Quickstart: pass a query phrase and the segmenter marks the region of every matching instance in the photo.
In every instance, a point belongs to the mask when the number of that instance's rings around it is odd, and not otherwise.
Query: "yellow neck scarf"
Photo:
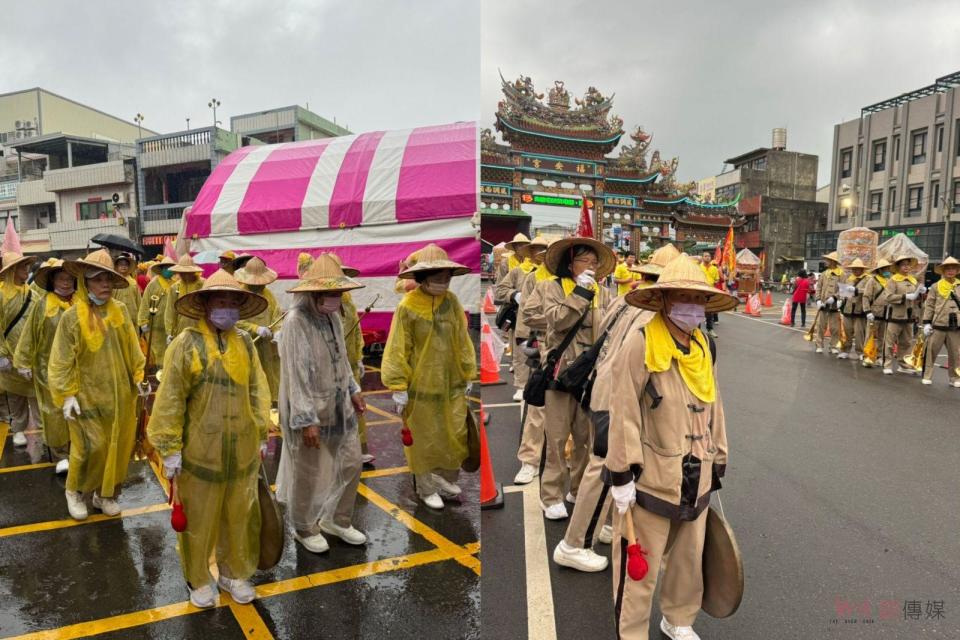
[[[835,267],[837,268],[826,270],[826,273],[829,273],[839,277],[843,275],[843,270],[839,267]]]
[[[56,294],[52,292],[48,292],[45,297],[45,301],[44,314],[46,318],[51,318],[70,308],[73,303],[73,299],[66,301]]]
[[[678,347],[666,324],[661,312],[658,312],[645,328],[646,347],[645,352],[645,364],[650,372],[663,372],[668,370],[675,360],[682,378],[690,391],[700,400],[710,403],[715,402],[716,390],[712,367],[712,360],[708,342],[699,329],[695,330],[692,336],[690,354],[684,354]],[[693,340],[700,344],[700,349],[694,345]]]
[[[952,282],[945,279],[942,279],[937,282],[937,290],[940,296],[945,299],[949,298],[954,290],[960,283],[956,281]]]
[[[562,278],[561,282],[565,296],[569,297],[573,293],[574,289],[578,286],[574,280],[569,278]],[[592,308],[599,308],[600,296],[600,291],[599,286],[595,283],[592,288],[594,295],[592,301]]]
[[[534,264],[529,258],[525,258],[519,266],[525,273],[529,273],[538,266]]]
[[[545,262],[537,266],[535,270],[535,278],[538,283],[555,277],[548,269]]]
[[[885,287],[887,283],[887,279],[881,275],[877,274],[876,273],[874,277],[875,277],[877,281],[881,286],[881,287]]]
[[[158,276],[157,279],[160,285],[164,292],[168,291],[171,285],[171,281],[161,276]]]
[[[102,347],[107,329],[115,329],[124,325],[124,317],[119,306],[112,297],[103,305],[99,307],[90,303],[88,297],[88,291],[83,277],[78,277],[77,282],[77,290],[74,296],[82,339],[90,352],[97,352]]]
[[[516,258],[515,254],[508,257],[508,271],[513,269],[520,265],[520,261]]]
[[[898,273],[892,276],[892,279],[897,282],[902,282],[907,281],[916,286],[917,282],[915,277],[911,275],[906,275]]]
[[[4,303],[19,295],[25,295],[28,289],[28,284],[18,285],[14,284],[14,277],[13,270],[10,270],[5,276],[0,286],[0,293],[2,293],[2,299]]]
[[[419,286],[417,288],[407,293],[403,301],[405,307],[422,318],[428,320],[433,320],[435,312],[443,300],[448,295],[452,295],[449,291],[442,297],[433,296],[424,292]]]
[[[206,349],[208,370],[212,369],[215,363],[220,362],[224,370],[237,385],[245,385],[249,384],[250,360],[246,346],[238,332],[234,330],[220,332],[220,336],[225,346],[224,352],[221,353],[216,334],[216,329],[210,326],[208,320],[204,319],[197,324],[196,329],[187,328],[186,331],[195,330],[200,333],[204,341]]]

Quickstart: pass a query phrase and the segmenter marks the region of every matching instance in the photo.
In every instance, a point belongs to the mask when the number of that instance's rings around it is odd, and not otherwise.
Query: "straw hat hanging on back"
[[[338,293],[363,288],[362,284],[345,275],[335,259],[328,254],[322,254],[317,257],[296,286],[287,291],[293,293],[315,292],[328,293]]]
[[[101,249],[91,253],[79,260],[65,263],[64,268],[77,278],[94,277],[104,272],[108,273],[111,277],[113,289],[130,287],[129,281],[115,270],[113,260],[106,249]]]
[[[450,269],[453,276],[467,275],[471,271],[468,267],[450,260],[448,254],[440,247],[435,244],[431,243],[417,252],[417,263],[398,274],[400,278],[413,279],[416,273],[432,272]]]
[[[223,270],[219,270],[206,280],[201,288],[183,295],[176,301],[175,305],[177,312],[185,316],[196,319],[203,318],[206,312],[205,301],[213,293],[226,292],[242,296],[243,300],[240,309],[240,319],[250,318],[260,313],[267,308],[268,304],[267,300],[261,296],[243,289],[238,281],[231,275]]]
[[[707,299],[705,310],[710,313],[725,311],[735,308],[738,303],[737,298],[715,288],[707,283],[703,272],[697,264],[684,255],[680,255],[671,261],[662,271],[657,283],[642,289],[636,289],[625,296],[626,301],[633,306],[658,312],[663,308],[664,296],[671,291],[686,291],[705,294]]]
[[[234,278],[241,284],[256,286],[267,285],[277,280],[278,274],[273,270],[268,268],[263,260],[257,256],[247,262],[245,266],[234,273]]]

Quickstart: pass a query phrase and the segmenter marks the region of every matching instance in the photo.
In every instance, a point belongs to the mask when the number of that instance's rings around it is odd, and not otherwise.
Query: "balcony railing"
[[[149,205],[142,207],[141,218],[146,222],[166,220],[178,220],[182,218],[185,209],[191,206],[193,202],[182,202],[180,203],[173,203],[158,205]]]

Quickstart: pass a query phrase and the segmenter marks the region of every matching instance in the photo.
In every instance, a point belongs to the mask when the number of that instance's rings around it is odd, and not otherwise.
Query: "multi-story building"
[[[349,130],[314,113],[305,108],[296,105],[234,116],[230,120],[230,128],[232,132],[249,137],[254,137],[263,142],[269,144],[350,135]]]
[[[828,232],[811,236],[808,240],[808,253],[811,257],[823,247],[835,246],[839,231],[856,226],[866,226],[880,231],[881,240],[900,232],[905,233],[936,262],[944,252],[955,254],[960,247],[956,226],[950,224],[949,215],[960,210],[960,93],[960,71],[936,79],[932,84],[862,108],[859,118],[834,126],[831,187],[829,201]]]

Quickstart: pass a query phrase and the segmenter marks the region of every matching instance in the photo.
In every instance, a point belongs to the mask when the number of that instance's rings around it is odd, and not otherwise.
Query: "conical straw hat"
[[[303,276],[313,263],[314,259],[309,253],[303,252],[298,254],[297,267],[297,273],[299,277]]]
[[[205,300],[212,294],[218,292],[229,292],[243,296],[243,302],[240,308],[240,318],[245,319],[261,313],[268,305],[267,300],[261,296],[243,289],[240,284],[232,275],[221,269],[210,276],[204,283],[200,289],[184,294],[177,299],[175,306],[178,313],[191,318],[199,319],[205,316]]]
[[[616,257],[611,249],[599,241],[592,238],[578,236],[559,239],[551,243],[548,249],[545,261],[547,268],[551,273],[556,274],[563,257],[573,246],[584,245],[590,247],[597,254],[599,263],[594,276],[598,281],[613,273],[617,263]]]
[[[257,286],[262,285],[267,285],[273,282],[278,278],[278,274],[273,270],[268,268],[263,260],[258,257],[254,257],[246,263],[244,267],[237,270],[234,274],[235,279],[242,284]]]
[[[196,265],[193,259],[189,254],[185,254],[184,256],[180,257],[176,265],[170,268],[170,270],[175,273],[202,273],[203,269]]]
[[[42,289],[47,290],[49,281],[56,271],[64,269],[64,261],[60,259],[48,259],[42,266],[38,268],[34,275],[34,282]]]
[[[354,278],[358,276],[360,272],[356,269],[348,266],[344,266],[342,261],[338,254],[330,252],[329,255],[334,258],[338,265],[347,277]]]
[[[671,243],[668,243],[653,252],[648,263],[634,267],[631,271],[644,274],[653,275],[660,275],[667,264],[680,255],[680,251]]]
[[[149,270],[151,274],[155,275],[159,275],[165,268],[175,266],[177,263],[168,256],[162,256],[158,261],[151,265]]]
[[[919,263],[918,259],[914,256],[906,254],[901,254],[896,256],[892,264],[896,264],[902,261],[910,261],[912,266],[916,267]]]
[[[113,289],[125,288],[129,286],[128,280],[119,273],[115,271],[113,261],[109,253],[106,249],[100,249],[89,254],[82,259],[75,261],[65,263],[64,268],[70,273],[78,278],[83,278],[88,273],[107,272],[113,281]]]
[[[362,284],[345,275],[335,259],[328,254],[320,254],[315,260],[296,286],[287,290],[292,293],[307,292],[325,292],[330,293],[343,292],[363,288]]]
[[[444,270],[452,270],[452,276],[458,276],[470,273],[470,269],[464,265],[451,261],[448,256],[447,252],[435,244],[432,243],[417,251],[417,262],[399,274],[399,278],[413,279],[416,273],[432,272]]]
[[[849,269],[860,268],[865,269],[867,268],[865,263],[859,258],[857,258],[846,267]]]
[[[0,269],[0,276],[9,270],[20,264],[27,262],[31,263],[35,261],[37,258],[33,256],[26,256],[12,251],[8,251],[2,253],[2,269]]]
[[[708,298],[704,309],[711,314],[732,309],[738,305],[738,299],[707,284],[704,273],[697,264],[686,255],[680,255],[664,267],[657,283],[642,289],[636,289],[625,296],[627,303],[640,308],[655,311],[662,310],[665,294],[679,290],[703,293]]]
[[[511,241],[504,245],[509,249],[515,251],[520,248],[530,243],[530,239],[522,233],[517,233]]]
[[[829,260],[838,263],[840,262],[838,253],[835,251],[829,253],[822,256],[825,260]]]
[[[890,262],[885,259],[881,257],[878,257],[876,266],[870,271],[879,271],[885,268],[892,266]]]
[[[942,268],[946,266],[956,266],[960,267],[960,261],[959,261],[951,256],[948,256],[938,265],[934,267],[934,271],[938,274],[942,274]]]

